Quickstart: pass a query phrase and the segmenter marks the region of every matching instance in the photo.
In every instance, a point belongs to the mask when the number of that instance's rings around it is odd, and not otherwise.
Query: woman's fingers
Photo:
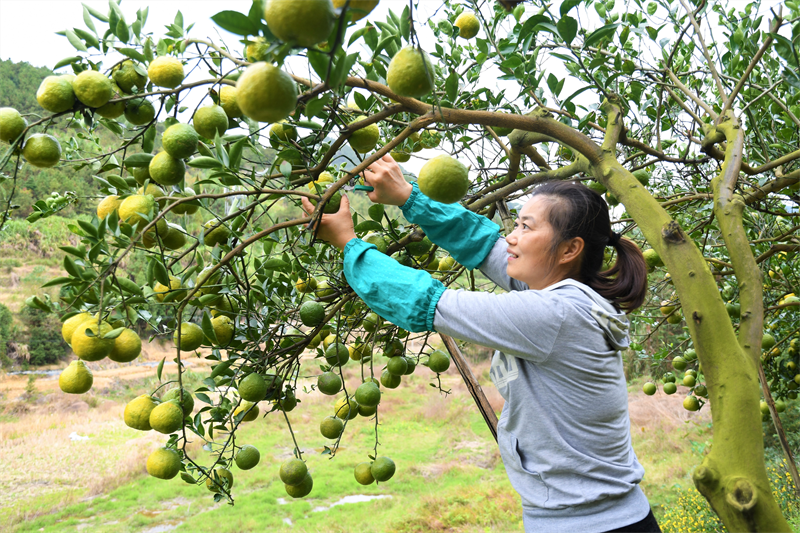
[[[311,203],[307,197],[301,197],[301,202],[303,210],[305,211],[307,215],[311,215],[315,209],[313,204],[311,204]]]

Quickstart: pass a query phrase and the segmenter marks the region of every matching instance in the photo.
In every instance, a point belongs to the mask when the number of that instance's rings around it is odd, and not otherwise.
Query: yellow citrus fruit
[[[36,94],[36,98],[38,102],[44,109],[53,113],[60,113],[73,108],[75,101],[75,96],[71,80],[65,76],[47,76],[41,83]]]
[[[173,400],[177,402],[182,408],[184,415],[190,415],[194,408],[194,400],[191,394],[187,389],[176,387],[166,392],[162,399],[165,402]],[[183,392],[183,401],[182,403],[180,397],[181,395],[181,389]]]
[[[237,82],[237,102],[243,114],[253,120],[264,122],[278,122],[286,118],[296,108],[297,94],[297,87],[291,77],[280,69],[268,63],[260,62],[248,67]]]
[[[248,61],[252,63],[260,61],[266,61],[268,57],[267,53],[269,48],[269,43],[264,38],[259,36],[254,39],[250,44],[248,44],[245,50],[245,54]]]
[[[400,151],[393,151],[389,154],[396,162],[401,163],[409,161],[411,156],[408,152]]]
[[[367,16],[378,4],[380,0],[351,0],[348,9],[348,17],[350,21],[357,21]],[[333,6],[337,9],[341,9],[345,4],[346,0],[333,0]]]
[[[342,420],[334,416],[328,416],[321,421],[320,428],[320,433],[325,437],[329,439],[337,439],[343,431],[344,426]]]
[[[294,43],[302,47],[310,47],[316,44],[327,40],[333,28],[335,21],[335,14],[331,0],[304,0],[300,2],[293,0],[267,0],[264,14],[264,18],[271,32],[282,41],[289,43]]]
[[[173,335],[173,340],[179,347],[181,351],[193,351],[201,346],[205,339],[202,329],[199,325],[191,322],[183,322],[181,325],[181,330],[180,339],[178,339],[178,330],[176,329]]]
[[[296,128],[284,122],[274,123],[270,128],[270,135],[282,141],[286,141],[295,140],[297,137],[297,133]]]
[[[305,462],[297,458],[293,458],[284,462],[280,468],[279,475],[282,482],[287,485],[296,486],[303,482],[308,472],[307,466]]]
[[[355,398],[359,406],[371,407],[375,407],[380,403],[381,393],[379,387],[373,382],[366,382],[358,387],[355,394]]]
[[[164,151],[175,158],[182,159],[188,158],[196,151],[199,140],[198,134],[193,127],[187,124],[174,124],[165,130],[162,137],[162,144]]]
[[[174,157],[165,151],[161,151],[150,161],[149,168],[149,172],[152,180],[161,185],[169,186],[178,184],[182,181],[186,172],[186,166],[182,159]]]
[[[73,350],[78,357],[86,361],[98,361],[106,357],[111,351],[114,345],[115,339],[106,339],[101,337],[114,329],[106,322],[102,322],[99,327],[96,319],[92,318],[76,327],[71,338]],[[86,336],[86,329],[91,331],[94,336]]]
[[[64,321],[62,325],[62,336],[67,343],[71,344],[72,335],[79,325],[92,319],[92,315],[86,312],[82,312],[71,317]]]
[[[364,462],[357,465],[354,470],[354,476],[357,482],[362,485],[368,485],[372,484],[375,480],[371,472],[371,462]]]
[[[412,46],[407,46],[399,51],[392,59],[388,67],[387,80],[390,89],[399,96],[418,98],[428,93],[433,89],[435,72],[427,53]]]
[[[8,107],[0,108],[0,141],[10,143],[14,141],[20,136],[27,126],[27,122],[16,109]]]
[[[252,402],[244,401],[234,410],[234,417],[238,417],[241,413],[245,413],[241,420],[244,422],[248,422],[253,421],[257,419],[260,411],[258,405]]]
[[[54,167],[59,163],[62,151],[60,144],[56,138],[50,135],[37,133],[30,136],[26,139],[22,152],[23,157],[33,166],[43,168]]]
[[[462,199],[469,189],[470,183],[467,168],[461,163],[448,155],[443,154],[428,161],[419,172],[418,184],[421,192],[435,201],[448,204],[457,202]]]
[[[181,226],[171,223],[167,223],[168,230],[166,235],[162,236],[162,241],[165,247],[170,250],[177,250],[186,245],[186,232]]]
[[[171,209],[171,213],[179,215],[186,214],[192,215],[199,210],[199,206],[186,203],[181,203]],[[191,188],[185,186],[183,192],[180,192],[172,194],[172,198],[179,198],[192,197],[196,195],[195,191]]]
[[[149,195],[155,198],[162,198],[166,196],[165,191],[159,186],[152,182],[147,185],[147,188],[141,187],[137,190],[137,194],[144,195]],[[166,204],[166,200],[156,200],[160,207]],[[149,168],[147,171],[148,179],[149,177]]]
[[[227,115],[222,107],[217,105],[209,105],[201,108],[197,110],[193,118],[193,124],[194,128],[198,134],[205,138],[214,139],[216,135],[223,136],[228,128],[229,124]]]
[[[120,363],[131,362],[140,355],[142,346],[140,337],[135,331],[126,328],[114,341],[113,347],[108,356],[110,360]]]
[[[240,381],[238,388],[239,395],[244,400],[256,403],[264,399],[267,393],[268,387],[266,382],[262,376],[256,373],[251,373]]]
[[[109,195],[100,202],[97,207],[97,214],[99,219],[102,220],[111,213],[117,210],[122,202],[117,195]]]
[[[686,410],[691,411],[698,411],[700,408],[700,404],[698,399],[694,396],[687,396],[683,401],[683,406]]]
[[[371,467],[371,473],[375,480],[381,482],[388,481],[394,474],[396,470],[395,464],[389,457],[377,457]]]
[[[294,498],[300,498],[306,496],[310,493],[313,488],[313,481],[310,473],[307,473],[306,476],[300,484],[296,485],[285,485],[285,489],[288,495]]]
[[[163,434],[170,434],[179,430],[183,426],[184,415],[181,405],[175,400],[170,400],[156,406],[150,414],[149,421],[151,428]]]
[[[230,491],[234,483],[233,474],[228,469],[221,467],[214,468],[214,473],[206,479],[206,485],[208,489],[213,492],[221,492],[223,487],[226,491]]]
[[[449,355],[439,350],[435,350],[430,354],[428,364],[429,367],[433,372],[440,373],[446,372],[449,368],[450,364],[450,359]]]
[[[326,185],[335,182],[334,176],[330,172],[324,171],[319,174],[319,175],[317,180],[309,183],[308,187],[311,192],[316,192],[321,193],[326,189]]]
[[[260,453],[257,448],[251,445],[245,445],[240,449],[235,458],[235,461],[238,467],[242,470],[248,470],[256,466],[260,460]]]
[[[147,76],[141,74],[137,71],[136,66],[133,61],[125,60],[113,71],[112,78],[119,88],[126,94],[132,94],[134,86],[141,91],[145,86],[147,82]]]
[[[82,360],[74,360],[59,374],[59,387],[63,392],[71,394],[82,394],[90,390],[93,383],[93,376],[91,372]]]
[[[183,81],[185,76],[183,66],[180,60],[174,57],[160,56],[154,59],[150,64],[148,68],[148,76],[155,86],[167,88],[174,88],[179,86]]]
[[[231,318],[224,315],[220,315],[211,319],[211,321],[219,346],[225,346],[229,344],[233,336],[235,327]]]
[[[314,291],[317,287],[317,280],[312,277],[306,278],[308,279],[299,278],[295,284],[296,290],[300,293],[309,293]]]
[[[134,429],[142,431],[148,431],[152,429],[149,421],[151,412],[158,404],[153,398],[146,394],[138,397],[126,404],[123,417],[126,425]]]
[[[111,80],[101,73],[93,70],[86,70],[77,75],[72,85],[75,96],[85,105],[92,108],[98,108],[106,104],[113,97],[113,88]]]
[[[136,99],[127,102],[124,113],[126,119],[130,124],[139,126],[149,124],[155,117],[155,109],[149,101],[145,99]]]
[[[221,245],[226,244],[231,234],[225,223],[220,223],[218,219],[211,219],[203,225],[205,232],[203,237],[203,241],[206,246],[212,247],[218,244]]]
[[[472,39],[478,34],[480,27],[480,23],[474,12],[466,11],[460,14],[453,25],[459,28],[459,37],[466,39]]]
[[[159,479],[172,479],[179,473],[181,465],[180,455],[173,449],[163,447],[156,450],[149,455],[147,460],[146,467],[148,474]]]
[[[242,116],[242,112],[237,103],[237,90],[235,86],[224,85],[220,88],[219,95],[219,104],[220,106],[226,114],[228,118],[238,118]]]
[[[337,418],[346,419],[352,419],[358,416],[358,405],[356,400],[352,397],[343,396],[336,403],[334,407],[334,413]]]
[[[353,150],[359,153],[367,153],[375,147],[380,137],[380,130],[377,124],[370,124],[370,125],[353,132],[349,138],[348,141]],[[360,118],[350,123],[360,122]]]
[[[157,281],[153,287],[154,292],[158,301],[162,303],[166,295],[171,291],[175,291],[182,288],[181,280],[174,276],[170,275],[169,277],[170,281],[170,286],[168,287],[161,283]]]

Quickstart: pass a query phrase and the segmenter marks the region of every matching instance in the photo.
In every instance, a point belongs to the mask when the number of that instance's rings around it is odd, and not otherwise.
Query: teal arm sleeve
[[[448,251],[456,261],[471,270],[478,267],[490,253],[496,241],[500,238],[499,226],[483,216],[473,213],[459,204],[444,204],[435,201],[422,194],[415,182],[412,193],[401,209],[407,220],[420,226],[432,242]]]
[[[432,331],[436,305],[446,288],[441,282],[432,278],[428,273],[403,266],[390,257],[378,251],[376,247],[354,237],[344,247],[344,274],[351,287],[372,310],[385,319],[411,332]]]

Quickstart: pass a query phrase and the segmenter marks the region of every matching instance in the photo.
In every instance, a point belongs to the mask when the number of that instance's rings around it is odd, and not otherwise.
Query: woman
[[[477,268],[508,293],[500,294],[451,290],[425,272],[404,267],[355,236],[347,199],[343,197],[340,211],[322,217],[317,236],[344,251],[344,273],[353,290],[379,315],[410,331],[435,331],[498,350],[492,359],[491,378],[506,401],[498,425],[498,444],[510,480],[522,498],[524,530],[550,532],[661,531],[639,486],[644,472],[631,447],[626,385],[620,351],[629,345],[626,314],[642,304],[646,289],[646,264],[636,244],[611,232],[607,205],[597,193],[576,182],[550,182],[538,187],[520,212],[513,232],[503,239],[496,224],[457,205],[446,205],[430,200],[404,178],[394,159],[388,156],[372,164],[364,179],[375,189],[367,195],[374,202],[400,206],[408,221],[418,224],[430,238],[468,269]],[[604,275],[600,273],[606,245],[617,250],[617,264]],[[305,210],[311,213],[313,206],[303,198]]]

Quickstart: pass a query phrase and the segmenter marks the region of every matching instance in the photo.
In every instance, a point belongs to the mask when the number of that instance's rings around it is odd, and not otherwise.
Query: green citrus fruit
[[[430,354],[428,364],[429,368],[433,371],[437,373],[441,373],[445,372],[449,369],[450,365],[450,359],[449,355],[439,350],[435,350]]]
[[[474,12],[466,11],[460,14],[453,25],[459,28],[459,37],[466,39],[472,39],[478,34],[480,27],[480,23]]]
[[[674,324],[672,325],[678,324],[682,321],[683,317],[682,313],[680,310],[676,310],[676,311],[667,317],[667,322],[670,324]]]
[[[324,394],[329,395],[335,395],[342,389],[342,380],[338,375],[332,372],[323,372],[318,378],[317,385],[317,389]]]
[[[402,151],[391,151],[390,155],[396,162],[401,163],[408,162],[411,156],[410,153]]]
[[[693,349],[689,349],[685,351],[683,356],[684,360],[688,361],[689,362],[693,361],[697,359],[697,355],[695,350]]]
[[[140,91],[144,88],[147,82],[147,76],[140,74],[136,69],[136,65],[131,60],[125,60],[113,71],[112,78],[123,93],[132,94],[134,86]]]
[[[297,405],[298,401],[293,391],[289,390],[282,396],[278,402],[279,407],[286,412],[292,411]]]
[[[329,365],[334,366],[342,366],[346,364],[349,359],[349,350],[345,344],[336,342],[330,345],[325,351],[325,358]]]
[[[341,193],[337,191],[331,197],[327,202],[323,210],[324,213],[329,214],[338,213],[341,202]],[[314,198],[310,198],[309,200],[311,204],[315,206],[318,204],[318,200]]]
[[[448,204],[457,202],[462,199],[469,189],[470,183],[467,168],[454,158],[443,154],[428,161],[419,172],[418,184],[421,192],[435,201]]]
[[[27,126],[27,122],[16,109],[8,107],[4,107],[0,109],[0,141],[10,143],[14,141],[20,136]]]
[[[278,122],[286,118],[296,108],[297,94],[297,88],[291,77],[280,69],[268,63],[260,62],[248,67],[237,82],[237,102],[243,114],[253,120],[261,122]]]
[[[393,338],[386,343],[384,347],[384,357],[393,357],[398,355],[402,355],[405,349],[403,342],[399,339]]]
[[[362,485],[368,485],[372,484],[375,480],[372,474],[371,469],[372,462],[362,462],[355,466],[354,472],[354,476],[357,482]]]
[[[59,374],[59,387],[63,392],[71,394],[82,394],[90,390],[93,383],[93,376],[91,372],[82,360],[74,360]]]
[[[662,388],[665,394],[669,395],[673,394],[677,392],[677,388],[676,384],[672,382],[664,383],[664,384]]]
[[[126,328],[122,332],[114,341],[112,350],[108,355],[110,360],[120,363],[124,363],[133,361],[140,355],[142,344],[139,335],[133,330]]]
[[[144,185],[146,180],[151,179],[149,173],[149,169],[146,165],[145,167],[140,167],[130,168],[129,171],[133,176],[136,181],[139,185]]]
[[[82,312],[71,317],[64,321],[62,325],[62,336],[67,343],[71,344],[72,335],[79,325],[92,319],[92,315],[86,312]]]
[[[409,254],[415,257],[420,257],[428,253],[432,247],[434,245],[426,235],[421,241],[413,241],[406,245],[406,249]]]
[[[178,184],[183,180],[186,172],[186,166],[182,159],[174,157],[165,151],[161,151],[150,161],[149,168],[149,172],[152,180],[161,185],[169,186]]]
[[[335,14],[331,0],[305,0],[301,2],[294,0],[267,0],[264,13],[264,17],[271,32],[282,41],[295,44],[302,47],[309,47],[327,40],[334,26],[335,20]]]
[[[651,396],[655,394],[657,390],[657,386],[652,382],[646,382],[643,386],[643,392],[647,395]]]
[[[156,406],[150,414],[149,422],[152,429],[164,434],[170,434],[176,432],[183,426],[184,416],[182,408],[177,400],[170,400]]]
[[[350,359],[355,361],[359,361],[372,355],[371,350],[370,344],[357,342],[357,343],[353,345],[348,347],[350,354]]]
[[[394,389],[400,385],[401,381],[401,376],[390,373],[387,369],[382,374],[380,379],[381,385],[387,388]]]
[[[369,233],[362,239],[367,243],[375,245],[380,252],[385,254],[388,250],[388,245],[384,237],[377,233]]]
[[[106,357],[111,351],[114,345],[115,339],[106,339],[101,337],[114,329],[106,322],[102,322],[99,327],[96,319],[92,318],[76,327],[71,338],[73,350],[78,357],[86,361],[98,361]],[[94,336],[89,336],[85,333],[87,329],[91,331]]]
[[[342,396],[335,404],[334,413],[337,418],[346,419],[352,419],[358,416],[358,404],[354,397]]]
[[[149,455],[147,460],[146,467],[148,474],[154,477],[162,479],[172,479],[179,473],[181,465],[180,455],[173,449],[163,447],[156,450]]]
[[[776,342],[775,337],[770,334],[764,334],[762,338],[762,349],[767,350],[768,350],[774,346],[775,346]]]
[[[218,219],[215,218],[208,221],[203,225],[205,232],[203,237],[203,241],[206,246],[212,247],[218,244],[221,245],[226,244],[231,235],[230,231],[224,223],[220,223]]]
[[[175,205],[171,210],[171,213],[179,215],[187,214],[192,215],[198,211],[200,206],[191,204],[187,202]],[[189,187],[184,187],[184,191],[171,194],[172,198],[181,198],[192,197],[196,195],[195,191]]]
[[[181,226],[171,223],[167,223],[168,229],[167,234],[162,236],[162,241],[165,247],[170,250],[177,250],[186,245],[186,235],[185,231]]]
[[[248,470],[256,466],[260,460],[260,453],[257,448],[251,445],[243,445],[235,457],[235,461],[238,467],[242,470]]]
[[[261,61],[266,61],[268,58],[269,43],[264,38],[259,36],[254,38],[246,47],[245,54],[247,61],[253,63]]]
[[[683,378],[682,383],[685,386],[691,388],[695,386],[696,384],[696,378],[694,375],[690,374],[687,373]]]
[[[106,104],[113,97],[113,89],[112,82],[106,76],[99,72],[94,70],[86,70],[77,75],[75,79],[72,83],[72,87],[75,95],[82,103],[91,108],[98,108]]]
[[[378,4],[380,0],[350,0],[348,7],[348,16],[349,20],[355,22],[367,16]],[[344,7],[346,0],[333,0],[333,8],[340,9]]]
[[[164,150],[173,157],[179,159],[184,159],[189,157],[196,151],[199,140],[198,134],[193,127],[187,124],[174,124],[165,130],[162,137],[162,145]]]
[[[248,422],[253,421],[257,419],[260,411],[259,406],[252,402],[243,401],[234,411],[234,417],[238,417],[240,414],[245,413],[241,420],[244,422]]]
[[[395,464],[389,457],[377,457],[373,463],[372,462],[371,471],[372,475],[376,481],[383,482],[388,481],[394,474],[396,470]]]
[[[285,485],[285,489],[288,495],[294,498],[300,498],[305,496],[309,494],[313,488],[313,481],[309,472],[300,484],[296,485]]]
[[[775,400],[775,408],[778,413],[783,413],[786,409],[786,403],[782,400],[778,399],[780,400]]]
[[[220,315],[212,319],[212,324],[219,346],[227,346],[233,338],[235,327],[232,319],[225,315]]]
[[[220,88],[219,95],[219,104],[220,106],[226,114],[228,118],[238,118],[242,117],[242,112],[237,103],[237,90],[235,86],[224,85]]]
[[[116,119],[123,115],[126,107],[126,102],[122,101],[117,101],[113,99],[119,97],[118,91],[115,90],[111,100],[104,105],[96,109],[96,114],[102,117],[110,119]]]
[[[223,488],[229,492],[234,483],[233,474],[227,469],[222,467],[218,467],[214,469],[214,472],[206,480],[206,485],[209,490],[217,493],[221,492]]]
[[[372,124],[354,131],[349,138],[348,141],[352,149],[359,153],[366,153],[372,150],[377,145],[380,135],[380,130],[377,124]],[[357,119],[349,123],[353,124],[361,121],[361,119]]]
[[[306,463],[299,459],[293,458],[283,463],[280,468],[279,475],[282,482],[287,485],[294,486],[300,485],[305,479],[308,472]]]
[[[607,188],[601,183],[600,182],[590,181],[587,186],[589,188],[601,195],[605,194],[607,192]]]
[[[301,305],[299,312],[301,322],[306,326],[313,327],[322,323],[325,317],[325,310],[323,305],[318,302],[312,301],[307,301]]]
[[[367,382],[358,387],[355,394],[355,398],[359,406],[363,405],[366,407],[375,407],[380,403],[381,393],[378,385],[372,382]]]
[[[183,393],[183,403],[180,402],[181,388],[175,388],[171,389],[165,393],[162,399],[163,402],[168,402],[172,400],[176,401],[182,407],[182,411],[185,416],[190,415],[193,411],[195,403],[192,394],[185,388],[182,389]]]
[[[632,173],[635,178],[645,187],[649,185],[650,179],[650,173],[643,169],[639,169]]]
[[[673,368],[674,368],[679,371],[682,371],[686,369],[687,365],[686,361],[681,357],[677,356],[673,358],[672,363]]]
[[[343,430],[344,426],[343,422],[341,419],[334,416],[328,416],[322,420],[320,427],[320,431],[323,436],[329,439],[337,439]]]
[[[148,75],[150,79],[155,86],[167,88],[174,88],[179,86],[183,81],[185,76],[183,66],[180,60],[174,57],[160,56],[154,59],[150,64],[148,68]]]
[[[389,359],[388,363],[386,368],[388,372],[395,375],[400,376],[404,375],[407,370],[407,362],[405,358],[400,356],[396,356]]]
[[[251,373],[241,380],[239,384],[238,390],[240,397],[244,400],[252,402],[258,402],[262,400],[266,397],[268,390],[268,385],[262,376],[256,373]]]
[[[75,102],[75,96],[71,80],[65,76],[47,76],[41,83],[36,94],[36,98],[38,102],[44,109],[53,113],[60,113],[72,109]]]
[[[146,125],[155,119],[155,108],[147,99],[140,99],[132,100],[127,102],[124,113],[126,120],[131,124],[137,126]]]
[[[272,125],[269,131],[271,137],[274,137],[281,141],[289,141],[297,139],[297,132],[295,127],[291,125],[284,122],[280,122]]]
[[[62,151],[60,144],[56,138],[50,135],[37,133],[30,136],[26,139],[22,152],[23,157],[33,166],[43,168],[55,167],[60,161]]]
[[[179,347],[181,351],[194,351],[202,345],[205,339],[202,329],[199,325],[189,322],[183,322],[181,325],[181,330],[180,339],[178,339],[178,331],[176,329],[173,335],[173,340]]]
[[[664,266],[663,262],[660,257],[658,253],[653,249],[647,249],[642,252],[646,263],[649,268],[655,268]]]
[[[413,374],[416,368],[416,362],[413,358],[409,357],[405,357],[407,363],[407,367],[406,372],[402,375],[409,375]]]
[[[698,411],[700,408],[700,404],[698,399],[694,396],[687,396],[683,401],[683,406],[686,410],[691,411]]]
[[[198,134],[205,138],[214,139],[216,135],[223,136],[228,128],[228,117],[223,108],[217,105],[209,105],[201,108],[197,110],[193,118],[193,124],[194,128]]]
[[[317,288],[315,289],[315,293],[317,297],[322,298],[335,294],[336,290],[327,280],[322,280],[324,281],[319,282]]]
[[[427,94],[433,89],[435,71],[427,53],[419,50],[412,46],[407,46],[399,51],[392,59],[388,67],[387,80],[390,89],[399,96],[418,98]]]
[[[138,397],[126,404],[124,411],[124,421],[127,426],[140,431],[150,431],[152,428],[149,421],[151,412],[158,404],[153,398],[146,394]]]

